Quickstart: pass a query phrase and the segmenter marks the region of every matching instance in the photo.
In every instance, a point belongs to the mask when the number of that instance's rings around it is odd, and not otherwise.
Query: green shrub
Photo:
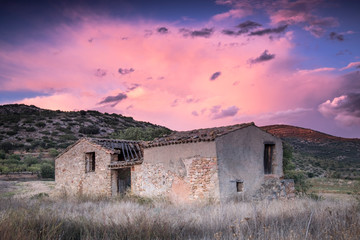
[[[161,136],[169,134],[172,131],[166,128],[162,128],[158,127],[159,128],[151,127],[144,128],[138,127],[130,127],[126,129],[113,134],[111,137],[119,139],[132,140],[142,140],[149,141]]]
[[[41,177],[44,178],[54,178],[55,176],[55,171],[54,167],[50,164],[49,163],[45,163],[41,165],[40,174],[41,172]]]
[[[34,125],[40,128],[42,128],[46,126],[47,125],[43,122],[39,122]]]
[[[17,134],[18,132],[15,130],[10,130],[12,131],[8,131],[5,133],[9,136],[13,136]]]
[[[93,125],[88,125],[90,126],[84,126],[80,127],[79,132],[79,133],[88,134],[97,134],[101,131],[100,130],[97,126]]]
[[[5,151],[1,149],[0,152],[0,159],[5,159],[6,155]]]
[[[33,127],[29,127],[24,129],[28,132],[35,132],[36,130],[37,129]]]
[[[60,153],[54,148],[50,148],[49,151],[50,156],[54,158]]]
[[[32,165],[37,164],[39,163],[39,159],[35,158],[37,157],[30,156],[26,156],[23,161],[24,161],[24,162],[28,167]]]

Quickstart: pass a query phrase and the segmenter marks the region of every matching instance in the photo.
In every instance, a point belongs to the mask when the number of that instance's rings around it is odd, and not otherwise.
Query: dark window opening
[[[237,192],[243,192],[244,183],[242,181],[238,181],[237,180],[236,185]]]
[[[274,150],[275,144],[265,144],[264,153],[264,173],[267,174],[272,174],[273,172],[272,166],[273,160]]]
[[[125,193],[131,186],[131,169],[129,168],[125,168],[123,169],[119,169],[118,172],[118,193]]]
[[[95,152],[88,152],[90,153],[85,153],[85,172],[94,172],[95,170]]]

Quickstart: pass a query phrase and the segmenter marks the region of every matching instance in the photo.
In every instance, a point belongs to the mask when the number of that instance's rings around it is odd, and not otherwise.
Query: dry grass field
[[[308,198],[302,198],[284,201],[234,202],[221,205],[212,203],[207,203],[188,205],[173,205],[164,200],[156,200],[130,196],[115,199],[97,198],[69,198],[64,196],[57,198],[51,195],[53,182],[0,182],[0,239],[287,239],[359,239],[360,233],[360,203],[356,196],[347,198],[347,200],[325,199],[316,201]]]

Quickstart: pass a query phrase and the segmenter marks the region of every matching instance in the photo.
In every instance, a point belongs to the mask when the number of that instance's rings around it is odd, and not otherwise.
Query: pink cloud
[[[350,63],[346,66],[340,69],[340,71],[341,71],[352,68],[360,68],[360,62],[352,62]]]
[[[3,76],[11,80],[1,83],[1,88],[5,91],[14,91],[24,89],[34,91],[52,91],[53,95],[24,99],[20,102],[45,108],[66,110],[83,109],[93,109],[130,115],[137,119],[164,125],[174,129],[186,129],[236,123],[241,116],[252,116],[257,117],[265,113],[282,111],[286,109],[308,108],[311,103],[321,102],[338,87],[331,75],[309,73],[306,78],[295,74],[288,62],[294,61],[290,54],[293,47],[291,31],[273,39],[243,36],[238,36],[235,45],[233,38],[215,31],[209,38],[186,38],[178,31],[170,31],[166,34],[155,34],[145,37],[144,30],[156,31],[160,25],[170,29],[179,28],[167,22],[125,22],[118,20],[93,21],[90,16],[77,26],[59,26],[49,38],[52,42],[47,45],[35,42],[30,42],[19,48],[0,51],[0,59],[22,71],[2,71]],[[277,57],[263,63],[249,65],[247,61],[258,57],[265,49]],[[214,81],[209,81],[209,77],[215,72],[221,72],[221,76]],[[210,113],[211,106],[220,106],[217,112]],[[128,70],[125,75],[119,73],[119,68]],[[195,29],[203,29],[198,26],[191,26]],[[124,98],[120,93],[127,94]],[[127,40],[122,40],[125,35]]]

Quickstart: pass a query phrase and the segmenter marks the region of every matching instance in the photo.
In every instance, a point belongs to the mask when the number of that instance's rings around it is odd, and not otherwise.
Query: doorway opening
[[[124,194],[127,190],[131,188],[131,169],[129,168],[121,168],[123,169],[118,169],[117,187],[117,192],[121,194]]]
[[[273,169],[272,167],[273,163],[273,159],[275,144],[265,144],[264,153],[264,174],[271,174],[273,173]]]

